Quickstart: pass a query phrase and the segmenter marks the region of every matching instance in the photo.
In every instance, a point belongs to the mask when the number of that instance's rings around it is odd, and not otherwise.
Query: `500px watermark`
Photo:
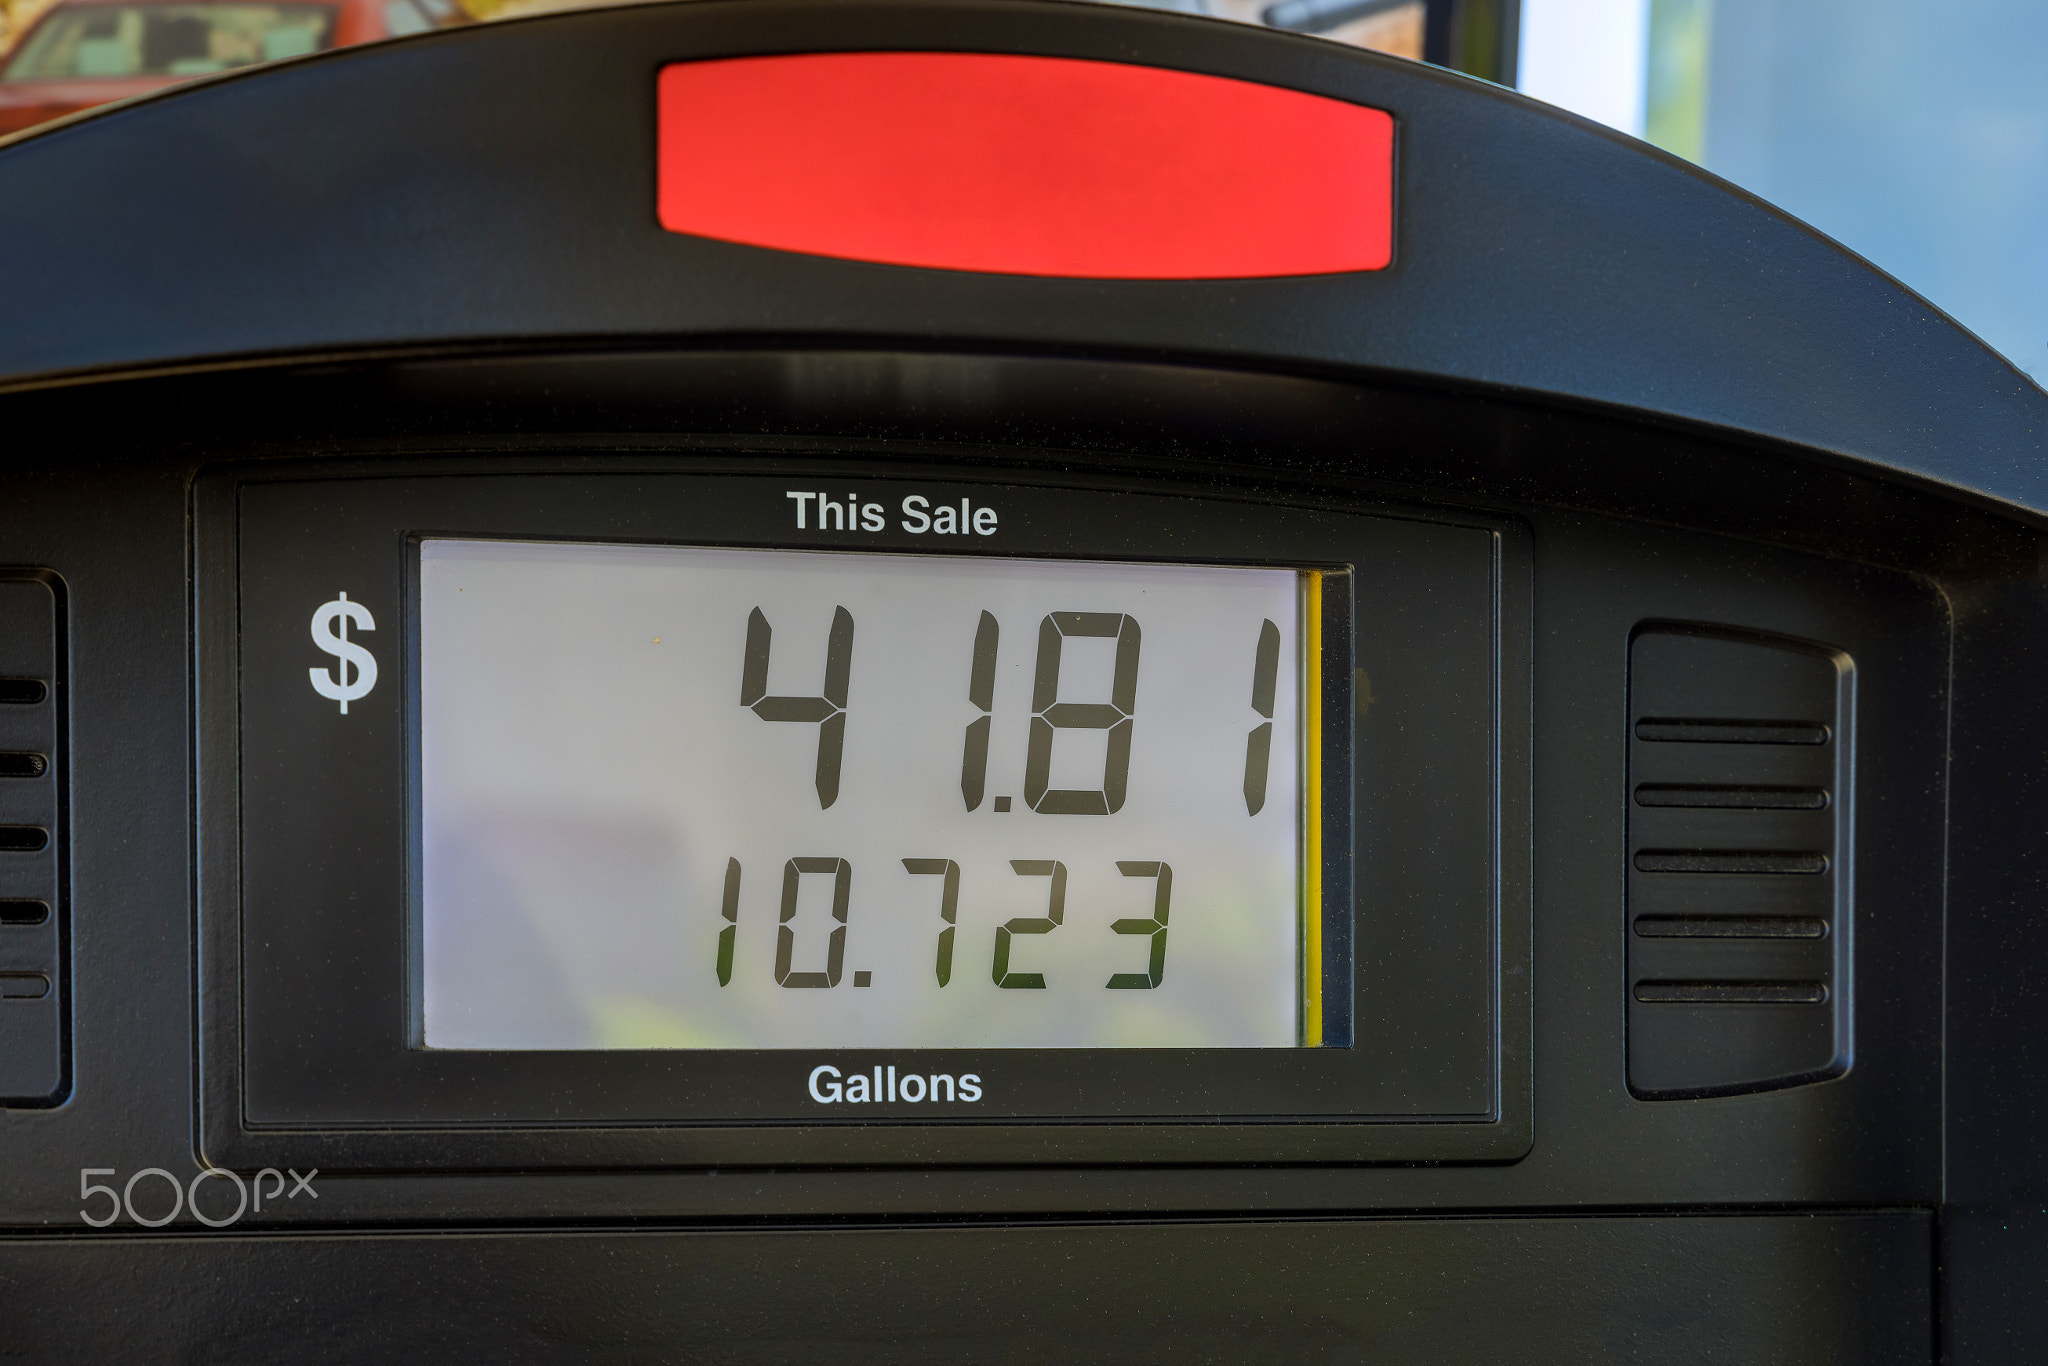
[[[80,1168],[81,1220],[99,1229],[113,1224],[125,1213],[133,1223],[151,1229],[169,1224],[188,1208],[194,1221],[215,1229],[230,1227],[252,1210],[260,1214],[265,1199],[294,1199],[303,1193],[317,1200],[319,1196],[312,1183],[318,1168],[301,1175],[294,1169],[263,1168],[250,1182],[231,1170],[209,1168],[199,1171],[186,1186],[169,1170],[154,1166],[134,1172],[119,1189],[92,1179],[118,1176],[115,1168]],[[231,1183],[237,1202],[232,1212],[220,1218],[201,1209],[201,1187],[210,1179]],[[161,1197],[154,1192],[165,1186],[172,1198],[167,1212],[154,1216],[139,1212],[135,1203],[140,1183],[146,1204],[153,1208]],[[98,1197],[106,1197],[103,1215],[88,1207]],[[286,1192],[287,1173],[293,1184]],[[275,1183],[265,1191],[266,1178]]]

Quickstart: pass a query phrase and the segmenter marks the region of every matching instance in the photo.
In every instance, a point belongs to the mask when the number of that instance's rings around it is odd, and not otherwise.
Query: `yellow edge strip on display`
[[[1323,575],[1319,570],[1306,573],[1304,674],[1305,734],[1303,933],[1304,937],[1304,1046],[1319,1047],[1323,1042],[1322,887],[1322,836],[1320,802],[1322,786],[1322,601]]]

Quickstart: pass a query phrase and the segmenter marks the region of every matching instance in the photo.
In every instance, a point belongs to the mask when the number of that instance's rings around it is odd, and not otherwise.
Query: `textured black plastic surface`
[[[2048,744],[2048,692],[2040,684],[2048,665],[2048,576],[2028,576],[1958,598],[1948,932],[1945,1060],[1948,1175],[1942,1217],[1944,1359],[1973,1365],[2038,1359],[2048,1348],[2048,1300],[2040,1292],[2048,1273],[2048,994],[2041,974],[2048,957]]]
[[[1531,786],[1535,946],[1528,975],[1503,979],[1504,999],[1532,1011],[1532,1047],[1502,1060],[1532,1078],[1536,1143],[1522,1161],[1498,1165],[753,1170],[660,1169],[319,1176],[319,1200],[274,1201],[236,1227],[251,1232],[716,1220],[1072,1218],[1618,1209],[1671,1214],[1681,1230],[1715,1207],[1933,1207],[1941,1200],[1940,954],[1942,750],[1947,638],[1942,599],[1921,580],[1864,564],[1530,504],[1519,509],[1532,552],[1535,728]],[[1841,646],[1857,659],[1860,720],[1883,742],[1863,748],[1857,980],[1864,1042],[1851,1073],[1835,1081],[1752,1096],[1644,1104],[1626,1091],[1625,910],[1628,644],[1643,621],[1712,621]],[[201,462],[165,446],[215,431],[202,423],[131,435],[148,460],[58,439],[67,428],[33,422],[22,429],[49,457],[8,466],[0,529],[16,556],[63,573],[73,603],[74,871],[85,916],[76,921],[77,1085],[68,1105],[0,1119],[12,1176],[0,1188],[0,1215],[11,1227],[81,1231],[80,1167],[114,1168],[117,1183],[150,1166],[194,1178],[194,1098],[219,1082],[194,1047],[193,1014],[208,979],[191,954],[193,860],[232,856],[234,822],[193,818],[189,670],[195,644],[186,599],[190,550],[211,575],[207,542],[188,548],[190,483]],[[1400,513],[1403,504],[1319,467],[1297,474],[1206,459],[1160,460],[1135,441],[1078,453],[955,442],[849,443],[841,458],[792,438],[718,436],[616,439],[604,455],[555,437],[552,456],[513,435],[466,439],[514,449],[494,455],[421,454],[324,467],[329,475],[577,471],[813,474],[835,480],[885,473],[970,482],[993,471],[1073,488],[1225,496],[1346,512]],[[1596,1220],[1565,1219],[1541,1254],[1565,1276],[1576,1266],[1654,1312],[1699,1325],[1699,1343],[1755,1343],[1701,1307],[1675,1272],[1665,1291],[1616,1278]],[[1724,1244],[1708,1238],[1686,1275],[1801,1286],[1806,1254],[1782,1242]],[[391,1257],[379,1242],[343,1237],[320,1267],[276,1260],[284,1244],[259,1240],[254,1261],[306,1296],[329,1274],[357,1282]],[[346,435],[355,421],[389,422],[403,407],[306,406],[295,398],[278,420],[329,426],[323,445],[386,453],[390,446]],[[1889,1326],[1895,1288],[1825,1279],[1827,1312]],[[1568,1296],[1548,1331],[1569,1344],[1613,1321],[1612,1300]],[[387,1300],[359,1322],[429,1340],[442,1319]],[[1528,1223],[1466,1223],[1480,1265],[1496,1265]],[[499,1321],[533,1300],[514,1278],[503,1297],[479,1295],[479,1317]],[[1966,521],[1946,557],[2001,565],[1997,539],[1971,542]],[[202,1242],[164,1243],[195,1285],[209,1283]],[[447,1133],[441,1160],[460,1168],[484,1151],[474,1135]],[[218,433],[191,449],[222,459],[261,451]],[[434,420],[491,424],[491,406],[448,404]],[[1842,1336],[1844,1359],[1881,1359],[1891,1347]],[[1291,1304],[1264,1280],[1245,1292],[1247,1306]],[[76,419],[108,402],[88,389],[69,395]],[[1243,1278],[1257,1250],[1237,1249],[1219,1274]],[[1772,1318],[1795,1361],[1805,1329]],[[1421,580],[1403,594],[1426,619],[1432,595]],[[219,1274],[258,1299],[255,1271]],[[1288,1225],[1275,1240],[1311,1239],[1315,1225]],[[1211,378],[1181,376],[1192,406]],[[125,1240],[108,1256],[141,1258],[144,1244]],[[637,1334],[641,1318],[621,1308],[618,1331]],[[23,413],[65,412],[51,394]],[[253,390],[241,421],[269,401]]]
[[[263,1220],[516,1220],[549,1217],[794,1217],[850,1214],[1502,1208],[1780,1203],[1930,1203],[1940,1198],[1939,982],[1925,967],[1940,955],[1942,694],[1947,646],[1940,597],[1905,575],[1768,547],[1532,507],[1535,746],[1532,783],[1535,946],[1532,975],[1503,980],[1507,1000],[1535,1001],[1531,1050],[1503,1054],[1504,1070],[1529,1069],[1535,1096],[1535,1148],[1512,1167],[1271,1168],[956,1172],[579,1173],[548,1177],[361,1177],[324,1186],[321,1202],[266,1209]],[[1886,741],[1866,755],[1861,833],[1865,917],[1857,945],[1862,1044],[1855,1069],[1839,1081],[1751,1097],[1647,1105],[1627,1095],[1624,906],[1627,648],[1641,621],[1718,621],[1841,645],[1858,659],[1862,715]],[[192,861],[231,855],[233,822],[192,820],[186,484],[196,465],[168,456],[125,464],[52,442],[53,459],[10,466],[0,528],[15,556],[62,572],[72,605],[72,763],[74,916],[75,1089],[65,1107],[0,1120],[14,1176],[0,1187],[0,1216],[11,1224],[76,1225],[80,1166],[167,1167],[192,1175],[194,1097],[217,1082],[195,1070]],[[1009,453],[1009,468],[1072,485],[1257,496],[1354,512],[1399,508],[1312,480],[1257,482],[1202,464],[1175,482],[1131,457],[1100,453],[1056,471],[1043,451]],[[803,471],[844,479],[848,464],[672,438],[672,452],[604,455],[606,470]],[[591,466],[591,455],[415,458],[402,465],[419,473]],[[932,447],[905,446],[888,467],[933,478],[969,476],[990,447],[962,448],[949,468]],[[469,1138],[449,1136],[446,1160],[461,1166]]]
[[[8,1347],[34,1359],[316,1363],[435,1358],[518,1363],[656,1361],[965,1363],[1379,1363],[1512,1361],[1544,1366],[1616,1361],[1802,1366],[1928,1362],[1932,1341],[1931,1220],[1924,1214],[1667,1218],[1541,1218],[810,1230],[589,1232],[90,1240],[56,1238],[0,1242],[0,1282],[9,1292]]]

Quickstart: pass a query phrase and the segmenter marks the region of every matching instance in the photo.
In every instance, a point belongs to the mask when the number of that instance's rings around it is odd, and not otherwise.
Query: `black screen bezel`
[[[1413,1057],[1375,1081],[1402,1046],[1388,1035],[1315,1050],[763,1050],[723,1054],[431,1052],[410,1047],[411,990],[392,1008],[389,973],[363,945],[299,940],[285,951],[318,959],[319,971],[285,970],[267,951],[286,924],[265,888],[281,847],[274,787],[241,772],[232,981],[233,1031],[232,1112],[208,1105],[208,1150],[268,1152],[318,1133],[336,1165],[489,1165],[573,1160],[613,1162],[879,1161],[1243,1160],[1484,1158],[1526,1150],[1526,1111],[1503,1086],[1502,1047],[1516,1023],[1501,999],[1503,840],[1503,527],[1236,500],[956,480],[906,480],[899,472],[835,469],[829,478],[892,506],[905,491],[994,503],[1004,514],[997,545],[947,547],[957,553],[1337,568],[1358,562],[1360,538],[1405,542],[1384,553],[1427,562],[1431,536],[1486,547],[1486,619],[1491,745],[1483,795],[1487,829],[1453,854],[1488,864],[1489,1057],[1463,1088],[1479,1104],[1426,1108],[1428,1059]],[[224,480],[212,487],[236,558],[238,750],[272,751],[306,733],[308,718],[294,716],[258,738],[266,705],[253,656],[290,638],[300,656],[284,670],[328,662],[309,647],[302,621],[280,628],[258,600],[340,577],[380,584],[363,595],[412,629],[417,540],[427,535],[928,552],[932,538],[797,533],[787,527],[786,476],[700,473],[534,474],[349,481]],[[398,724],[397,784],[385,736],[381,778],[323,778],[331,801],[299,812],[287,859],[300,869],[295,907],[317,905],[321,878],[351,877],[339,850],[379,845],[372,821],[321,847],[315,829],[349,804],[398,811],[397,829],[410,832],[411,723]],[[990,1103],[937,1116],[907,1106],[824,1113],[803,1094],[804,1075],[819,1060],[864,1069],[878,1062],[984,1076]],[[1350,902],[1353,670],[1325,667],[1325,906]],[[411,902],[360,884],[336,892],[379,942],[396,923],[411,944]],[[1418,1002],[1399,1023],[1408,1036],[1471,1025]],[[1325,654],[1349,659],[1348,612],[1328,613]],[[379,665],[404,667],[388,698],[412,695],[411,641]],[[1329,914],[1329,939],[1349,940],[1350,916]],[[1325,961],[1363,990],[1343,951]],[[422,1144],[424,1135],[455,1132],[470,1142]],[[294,509],[267,542],[261,524]]]

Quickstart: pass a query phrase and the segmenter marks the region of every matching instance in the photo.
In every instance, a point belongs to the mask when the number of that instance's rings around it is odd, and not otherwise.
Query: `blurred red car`
[[[61,0],[26,31],[0,69],[0,136],[103,103],[142,94],[190,78],[252,64],[441,27],[464,19],[453,0],[286,0],[276,3],[253,3],[243,0]]]

